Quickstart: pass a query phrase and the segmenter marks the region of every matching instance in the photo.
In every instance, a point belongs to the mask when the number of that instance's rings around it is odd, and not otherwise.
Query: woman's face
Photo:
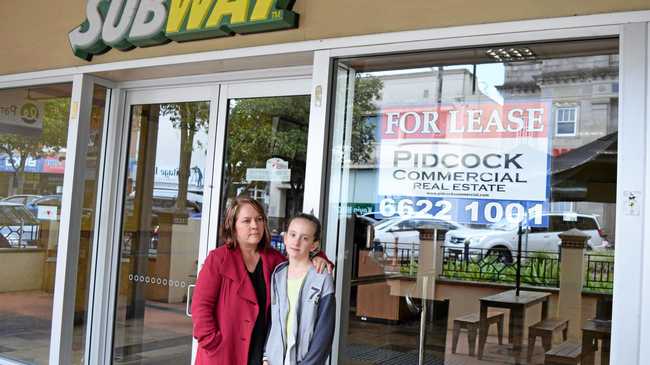
[[[235,234],[238,245],[243,248],[256,248],[263,236],[265,223],[264,218],[254,207],[248,204],[245,204],[240,207],[235,224]]]

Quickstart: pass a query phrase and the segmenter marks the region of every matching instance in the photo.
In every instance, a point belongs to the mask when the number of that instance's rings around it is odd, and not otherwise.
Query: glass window
[[[33,203],[46,196],[60,196],[63,188],[71,91],[71,83],[66,83],[5,90],[0,90],[0,197],[0,300],[0,356],[31,364],[48,364],[53,298],[60,217],[60,205],[43,206]]]
[[[146,104],[130,105],[130,139],[127,160],[128,168],[122,214],[123,218],[121,239],[118,290],[114,328],[113,362],[117,364],[190,364],[192,354],[192,322],[186,313],[190,288],[195,283],[198,264],[205,168],[207,163],[208,126],[210,103],[205,101],[158,104]]]
[[[546,351],[570,348],[581,341],[601,341],[598,347],[582,346],[583,364],[608,355],[611,314],[594,310],[612,300],[618,111],[618,39],[611,38],[579,41],[522,44],[337,59],[330,160],[330,186],[341,187],[330,197],[326,241],[338,244],[339,277],[342,281],[338,364],[405,363],[436,363],[483,364],[544,363]],[[584,233],[584,247],[561,247],[559,234],[575,228]],[[559,289],[575,292],[580,301],[560,300]],[[575,283],[574,277],[584,278],[584,283]]]
[[[309,96],[280,96],[262,98],[228,99],[228,106],[226,149],[223,169],[224,175],[221,209],[221,219],[225,219],[225,210],[237,196],[245,195],[255,198],[265,207],[269,220],[273,245],[283,252],[282,233],[285,229],[288,219],[302,210],[304,192],[307,142],[310,100]]]
[[[578,217],[577,220],[575,229],[576,228],[580,230],[598,230],[599,226],[596,217]]]
[[[571,136],[575,135],[576,131],[577,119],[577,107],[563,107],[556,110],[556,123],[557,127],[556,134],[559,136]]]
[[[71,84],[59,84],[0,91],[0,193],[3,197],[0,201],[0,290],[0,350],[0,356],[32,364],[44,364],[48,363],[52,311],[61,205],[66,156]],[[94,91],[86,162],[85,183],[74,317],[73,352],[74,363],[81,364],[84,351],[90,265],[93,245],[94,218],[105,107],[108,99],[108,90],[96,84]]]

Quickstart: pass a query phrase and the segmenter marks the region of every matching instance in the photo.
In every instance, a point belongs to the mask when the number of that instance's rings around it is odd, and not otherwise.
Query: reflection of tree
[[[190,103],[184,103],[164,104],[160,106],[161,115],[169,117],[173,127],[179,129],[180,135],[180,145],[178,175],[178,191],[175,206],[177,210],[185,210],[188,191],[188,186],[191,169],[191,159],[194,148],[194,138],[196,133],[201,130],[207,131],[208,125],[209,103],[205,102],[192,102]],[[200,141],[196,141],[198,148],[205,148]]]
[[[381,92],[383,88],[383,83],[379,78],[372,76],[361,76],[357,75],[355,82],[355,88],[353,108],[353,124],[351,140],[351,159],[353,163],[357,164],[369,162],[373,155],[373,144],[375,141],[375,125],[367,122],[367,118],[377,114],[377,107],[374,102],[381,97]]]
[[[287,213],[291,215],[298,212],[302,203],[304,184],[309,113],[310,104],[308,97],[272,97],[270,98],[242,99],[232,103],[229,113],[229,122],[227,140],[228,144],[224,188],[233,190],[226,192],[228,196],[234,196],[236,187],[231,183],[245,181],[247,168],[256,167],[264,169],[267,159],[277,157],[287,161],[291,170],[290,189],[288,198]],[[367,116],[376,114],[375,100],[379,98],[383,83],[377,77],[357,77],[356,84],[353,115],[352,148],[352,161],[357,162],[368,161],[372,155],[372,144],[374,140],[375,126],[366,122]],[[244,193],[254,187],[264,188],[267,182],[247,182]]]
[[[298,97],[280,97],[238,100],[232,104],[229,112],[228,143],[228,155],[225,166],[225,189],[235,189],[232,182],[240,182],[245,180],[247,168],[256,167],[265,167],[268,159],[272,157],[277,157],[287,161],[291,170],[290,189],[290,195],[293,206],[287,206],[287,210],[292,213],[296,212],[301,202],[297,202],[304,189],[304,176],[307,140],[307,127],[309,116],[309,97]],[[261,188],[266,182],[249,182],[243,189],[246,191],[256,186]]]
[[[49,156],[57,156],[60,151],[66,145],[70,102],[70,98],[62,98],[58,99],[54,99],[44,102],[44,109],[42,133],[39,135],[0,134],[0,151],[7,156],[7,160],[11,166],[14,179],[8,195],[21,194],[24,186],[26,161],[30,157],[35,160]]]

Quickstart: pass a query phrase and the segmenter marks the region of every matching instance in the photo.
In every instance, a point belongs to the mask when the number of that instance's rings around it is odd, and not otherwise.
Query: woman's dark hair
[[[321,224],[318,218],[311,214],[305,213],[299,213],[291,218],[288,223],[287,227],[289,227],[291,223],[292,222],[296,219],[303,219],[308,221],[314,225],[315,227],[314,241],[320,241],[321,231]]]
[[[231,206],[227,209],[224,221],[221,227],[221,235],[222,243],[231,249],[237,248],[238,244],[236,238],[236,233],[235,229],[239,211],[243,205],[249,205],[254,208],[256,212],[262,216],[264,227],[262,237],[258,245],[258,250],[262,250],[270,247],[271,239],[271,235],[268,226],[268,220],[263,207],[259,202],[252,198],[248,197],[238,197]]]

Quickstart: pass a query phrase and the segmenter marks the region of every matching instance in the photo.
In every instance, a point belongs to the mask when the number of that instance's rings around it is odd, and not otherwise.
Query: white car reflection
[[[460,223],[439,219],[432,216],[423,215],[411,216],[391,218],[382,221],[375,225],[374,230],[374,248],[386,250],[394,246],[396,241],[399,248],[408,249],[419,250],[420,238],[420,231],[425,230],[437,230],[437,240],[442,241],[448,231],[452,231],[457,230],[463,227]]]
[[[524,237],[522,244],[522,251],[559,252],[560,239],[558,235],[573,228],[577,229],[590,236],[587,249],[604,249],[609,245],[605,239],[605,235],[594,215],[571,213],[549,213],[541,216],[548,219],[548,226],[533,226],[534,217],[529,220],[531,228],[524,224],[524,230],[527,234],[527,241]],[[504,219],[504,220],[480,229],[472,228],[465,228],[446,233],[444,245],[450,247],[469,248],[471,253],[480,253],[499,257],[501,261],[511,262],[518,245],[518,225]]]

